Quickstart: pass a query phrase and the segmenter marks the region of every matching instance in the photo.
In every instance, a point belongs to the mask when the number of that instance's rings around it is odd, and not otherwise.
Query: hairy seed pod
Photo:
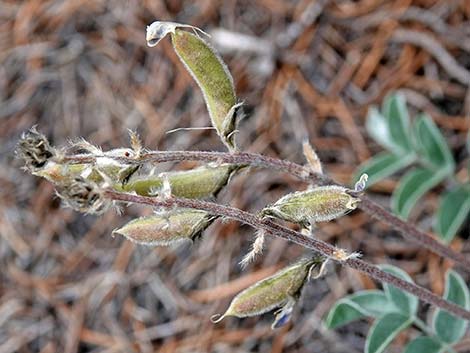
[[[164,246],[179,242],[183,240],[193,240],[201,234],[216,218],[204,211],[185,209],[179,209],[161,213],[151,216],[135,219],[119,229],[114,231],[114,233],[120,234],[132,241],[140,244],[158,246]]]
[[[241,168],[241,166],[228,164],[216,165],[209,165],[185,171],[170,172],[149,176],[142,175],[138,176],[134,176],[136,171],[135,167],[131,165],[120,165],[118,162],[106,164],[102,162],[94,167],[84,164],[61,164],[50,162],[45,167],[32,174],[43,177],[56,184],[60,184],[74,176],[80,176],[90,181],[97,183],[102,183],[104,174],[111,182],[111,187],[117,191],[126,192],[133,192],[143,196],[155,196],[160,195],[166,179],[169,183],[171,194],[176,197],[182,197],[196,199],[206,199],[216,196],[224,186],[226,186],[234,172]]]
[[[357,207],[360,199],[350,194],[354,191],[340,186],[320,186],[306,191],[296,192],[286,195],[280,199],[274,204],[263,209],[261,213],[264,216],[269,216],[306,226],[314,224],[316,222],[328,221],[344,215]]]
[[[17,146],[16,153],[19,158],[23,160],[26,168],[31,171],[37,171],[44,167],[49,160],[56,155],[56,151],[50,144],[45,136],[37,131],[33,126],[30,130],[22,134]]]
[[[99,214],[105,211],[109,207],[110,203],[103,195],[99,186],[95,183],[80,176],[76,176],[61,184],[57,189],[57,195],[64,201],[66,205],[79,212],[94,214]]]
[[[221,139],[224,144],[231,150],[235,150],[236,113],[240,104],[237,104],[233,79],[229,71],[219,55],[208,43],[199,36],[178,28],[187,27],[197,31],[196,27],[169,22],[156,21],[147,27],[147,34],[146,38],[149,46],[155,46],[166,34],[171,34],[172,41],[174,49],[180,59],[188,71],[197,83],[203,94],[212,123]]]
[[[119,164],[118,162],[105,164],[103,163],[93,165],[87,164],[65,164],[50,162],[41,169],[34,172],[32,174],[42,177],[55,184],[60,184],[75,176],[79,176],[96,183],[101,183],[104,181],[103,176],[104,175],[110,180],[117,184],[125,183],[127,179],[131,177],[135,172],[137,168],[136,166]],[[100,158],[100,163],[105,158]]]
[[[239,166],[228,164],[223,164],[216,166],[208,165],[191,170],[165,173],[155,176],[142,176],[131,178],[129,182],[121,186],[116,186],[117,189],[128,192],[133,191],[140,195],[147,196],[156,196],[163,187],[164,181],[168,180],[172,195],[176,197],[182,197],[194,199],[202,199],[216,196],[219,191],[228,183],[233,172],[240,168]]]
[[[33,172],[32,174],[42,177],[51,182],[56,184],[60,184],[65,183],[73,177],[78,176],[85,170],[87,166],[83,164],[67,165],[57,163],[53,162],[50,162],[41,169]]]
[[[260,281],[241,292],[234,298],[226,312],[221,317],[215,316],[212,319],[213,322],[218,322],[227,316],[233,316],[241,318],[259,315],[277,308],[281,308],[296,302],[304,285],[307,281],[313,269],[320,268],[325,259],[320,256],[308,259],[303,259],[283,269],[270,277]],[[276,321],[282,321],[280,317]]]

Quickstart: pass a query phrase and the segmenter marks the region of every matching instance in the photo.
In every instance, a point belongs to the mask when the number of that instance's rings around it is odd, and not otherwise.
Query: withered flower
[[[94,214],[99,214],[105,211],[110,205],[110,201],[105,198],[99,185],[90,180],[84,178],[80,176],[76,176],[64,182],[57,188],[57,194],[65,203],[69,207],[80,212]]]
[[[44,167],[47,162],[57,153],[45,136],[37,131],[35,126],[31,128],[31,129],[23,133],[18,143],[16,150],[16,155],[25,162],[25,168],[31,171],[36,171]]]

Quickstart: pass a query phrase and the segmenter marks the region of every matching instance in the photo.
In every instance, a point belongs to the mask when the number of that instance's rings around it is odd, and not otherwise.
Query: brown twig
[[[298,244],[306,248],[319,252],[325,256],[364,273],[373,278],[381,282],[390,284],[417,297],[425,302],[447,311],[459,317],[470,320],[470,312],[461,307],[442,298],[422,287],[399,278],[359,259],[355,258],[343,259],[337,257],[338,249],[331,245],[318,239],[312,237],[308,237],[300,233],[280,225],[269,219],[262,219],[248,212],[235,208],[215,203],[192,199],[174,198],[160,198],[141,196],[108,190],[104,192],[104,196],[115,201],[136,203],[149,205],[155,207],[161,207],[170,208],[174,207],[189,208],[207,211],[212,214],[230,218],[251,226],[255,228],[264,230],[269,234]]]
[[[461,83],[465,86],[468,86],[470,82],[470,72],[468,71],[456,61],[452,55],[450,55],[446,49],[429,35],[423,32],[411,30],[397,29],[392,36],[392,40],[399,43],[406,43],[418,46],[429,52],[442,66],[447,73],[453,78]]]
[[[233,153],[198,151],[150,151],[145,153],[137,160],[130,157],[112,157],[123,163],[135,164],[146,163],[159,163],[171,161],[197,160],[208,162],[215,162],[239,164],[272,169],[288,173],[300,179],[317,184],[336,184],[332,179],[322,174],[315,173],[308,168],[293,162],[274,158],[258,154],[242,152]],[[362,201],[358,207],[370,215],[374,218],[387,224],[394,229],[401,233],[404,238],[419,244],[431,251],[453,261],[465,270],[470,271],[470,259],[446,246],[428,234],[418,229],[413,225],[402,220],[366,196],[361,196]],[[92,163],[96,157],[89,155],[78,155],[64,157],[64,162],[75,163]]]

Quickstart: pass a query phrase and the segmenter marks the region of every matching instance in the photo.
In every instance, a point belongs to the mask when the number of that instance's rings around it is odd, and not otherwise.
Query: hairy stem
[[[388,283],[411,294],[416,296],[423,301],[447,311],[459,317],[470,320],[470,312],[461,307],[438,296],[426,289],[415,284],[408,282],[381,270],[375,266],[356,258],[350,258],[344,261],[337,258],[338,249],[331,245],[318,239],[312,238],[278,224],[269,219],[262,219],[248,212],[235,208],[210,202],[192,199],[174,198],[173,197],[162,199],[117,192],[112,190],[105,190],[104,196],[115,201],[136,203],[149,205],[155,207],[163,207],[167,208],[176,207],[196,209],[206,211],[212,214],[227,217],[249,225],[257,229],[266,231],[267,234],[281,238],[298,244],[304,247],[318,252],[342,264],[358,270],[379,281],[384,283]]]
[[[215,162],[239,164],[272,169],[288,173],[300,179],[317,184],[337,184],[326,175],[315,173],[308,168],[293,162],[278,159],[258,154],[242,152],[232,153],[197,151],[149,151],[141,155],[139,159],[135,159],[131,157],[111,157],[123,163],[136,164],[149,163],[158,163],[172,161],[197,160],[208,162]],[[359,203],[359,208],[370,215],[374,218],[385,223],[402,234],[405,238],[421,245],[433,252],[453,261],[458,265],[470,272],[470,258],[466,258],[464,255],[453,250],[425,232],[420,230],[413,225],[402,220],[366,196],[360,196],[362,202]],[[75,163],[92,163],[96,157],[90,155],[79,155],[75,156],[68,156],[63,159],[64,162]]]

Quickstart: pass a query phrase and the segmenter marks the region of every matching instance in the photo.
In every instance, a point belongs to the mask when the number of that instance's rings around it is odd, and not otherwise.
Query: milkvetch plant
[[[105,151],[83,140],[78,140],[63,148],[52,147],[46,137],[34,129],[24,133],[18,144],[17,155],[24,161],[25,169],[33,174],[47,179],[56,186],[57,193],[66,205],[81,212],[99,214],[124,204],[141,204],[153,208],[155,214],[133,220],[113,231],[132,241],[149,246],[160,246],[197,239],[217,219],[233,219],[251,226],[257,230],[251,251],[241,260],[244,267],[261,253],[265,236],[275,236],[297,243],[310,251],[305,258],[295,261],[269,278],[263,279],[235,296],[225,313],[212,319],[217,322],[226,317],[234,316],[239,318],[263,314],[277,309],[272,327],[277,328],[289,321],[303,289],[309,281],[323,275],[326,263],[330,260],[360,271],[383,283],[385,292],[376,291],[363,294],[380,298],[375,301],[357,297],[350,300],[356,311],[347,311],[349,301],[339,309],[347,313],[349,320],[332,319],[328,321],[344,323],[368,314],[380,315],[388,307],[406,308],[406,312],[390,310],[391,319],[377,324],[377,331],[391,330],[396,333],[414,321],[419,299],[438,308],[437,326],[452,316],[466,323],[464,328],[458,326],[458,332],[465,331],[470,314],[468,306],[451,289],[444,299],[413,283],[401,271],[386,271],[364,261],[351,249],[339,249],[315,237],[313,226],[345,215],[358,207],[393,226],[409,239],[419,242],[432,251],[455,261],[465,269],[470,271],[470,262],[465,257],[397,218],[364,196],[368,173],[362,174],[353,188],[339,185],[323,174],[319,158],[307,142],[303,146],[307,164],[303,166],[291,162],[239,151],[236,143],[238,111],[240,107],[230,73],[220,57],[208,43],[202,31],[189,25],[158,21],[147,27],[146,40],[151,48],[168,35],[172,40],[174,50],[201,90],[214,128],[229,152],[193,151],[153,151],[145,149],[135,133],[130,134],[130,148],[121,148]],[[309,189],[288,194],[254,214],[216,202],[217,195],[240,170],[249,166],[269,168],[289,173],[310,183]],[[198,160],[204,163],[200,167],[183,171],[172,171],[155,175],[151,167],[160,162]],[[446,347],[461,335],[453,332],[439,338],[438,343]],[[296,232],[278,221],[298,223],[308,231]],[[376,347],[378,340],[369,340],[368,347]],[[399,151],[407,151],[413,147],[406,145]],[[397,138],[401,135],[398,129],[392,133]]]

